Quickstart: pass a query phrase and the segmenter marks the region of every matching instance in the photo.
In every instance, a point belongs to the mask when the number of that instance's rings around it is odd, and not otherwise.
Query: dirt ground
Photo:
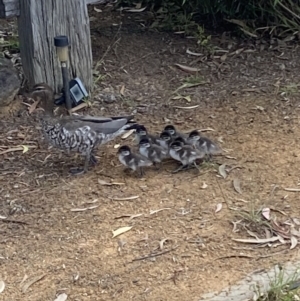
[[[267,207],[282,211],[287,216],[277,215],[281,218],[300,218],[299,192],[288,192],[284,188],[298,188],[300,152],[297,146],[300,137],[299,120],[299,101],[300,57],[298,45],[272,44],[257,44],[214,36],[212,41],[219,49],[229,51],[226,58],[223,52],[215,53],[214,57],[188,55],[185,51],[200,52],[195,41],[177,35],[147,30],[143,27],[138,14],[101,13],[90,10],[94,63],[100,62],[97,75],[102,79],[98,81],[99,90],[116,94],[121,91],[124,96],[109,104],[97,99],[91,108],[83,113],[109,115],[135,112],[137,121],[145,125],[153,132],[159,132],[166,124],[173,123],[182,131],[193,129],[213,129],[202,133],[219,142],[226,152],[224,156],[215,157],[214,164],[206,164],[198,175],[195,169],[173,175],[169,171],[178,166],[172,162],[166,162],[160,172],[149,167],[143,179],[125,174],[117,159],[114,144],[134,144],[129,137],[126,141],[119,139],[101,148],[97,153],[100,163],[86,175],[77,177],[69,176],[69,167],[81,164],[82,160],[45,147],[33,116],[29,116],[24,105],[16,116],[1,120],[0,179],[0,278],[7,284],[0,300],[9,301],[29,300],[52,301],[60,293],[65,292],[71,300],[199,300],[202,294],[222,289],[249,274],[299,257],[298,246],[291,251],[289,244],[259,247],[233,241],[234,238],[251,238],[246,231],[233,232],[233,223],[239,220],[239,211]],[[202,83],[195,87],[179,90],[178,93],[191,99],[172,99],[175,90],[184,83]],[[233,168],[225,180],[217,173],[220,163]],[[127,226],[133,227],[129,231],[113,239],[112,231]],[[198,73],[188,73],[175,66],[176,63],[199,69]],[[240,179],[242,194],[234,190],[233,179]],[[32,146],[26,153],[12,149],[23,145]],[[216,213],[217,204],[222,204],[221,210]],[[131,201],[119,199],[135,196]],[[197,106],[191,109],[175,108]],[[104,182],[119,184],[107,186]]]

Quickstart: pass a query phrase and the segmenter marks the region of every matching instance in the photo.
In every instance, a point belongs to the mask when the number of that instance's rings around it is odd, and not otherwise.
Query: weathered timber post
[[[18,19],[18,25],[20,44],[21,57],[25,76],[31,83],[46,82],[58,91],[62,88],[62,82],[60,66],[54,45],[54,37],[58,35],[65,35],[69,37],[70,45],[70,78],[79,77],[82,81],[88,91],[92,89],[92,58],[89,17],[85,0],[20,0],[20,15]]]

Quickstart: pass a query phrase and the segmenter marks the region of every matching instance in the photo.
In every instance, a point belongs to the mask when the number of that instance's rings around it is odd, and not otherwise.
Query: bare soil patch
[[[102,64],[98,67],[99,91],[118,95],[122,91],[124,96],[109,104],[101,101],[95,91],[95,102],[87,113],[107,115],[136,112],[136,120],[144,124],[153,132],[160,131],[166,124],[173,123],[183,130],[212,128],[205,134],[219,142],[232,158],[220,157],[214,159],[214,164],[204,165],[199,176],[194,170],[173,175],[168,172],[177,166],[168,161],[160,172],[149,168],[144,179],[126,175],[117,160],[114,144],[125,142],[120,139],[98,150],[100,164],[83,177],[73,177],[68,174],[68,168],[82,162],[80,158],[69,157],[56,150],[47,150],[42,141],[35,118],[27,114],[25,106],[15,115],[1,120],[0,171],[0,215],[9,218],[0,220],[0,278],[6,282],[6,289],[0,296],[0,300],[53,300],[59,292],[66,292],[71,300],[200,300],[201,294],[223,289],[253,271],[268,268],[274,264],[298,258],[298,247],[289,251],[290,244],[260,248],[234,242],[232,238],[248,238],[247,233],[242,231],[234,233],[232,221],[238,221],[237,210],[270,207],[283,211],[289,217],[300,218],[299,192],[288,192],[283,189],[299,185],[299,150],[298,91],[300,59],[298,45],[265,47],[230,40],[224,44],[219,37],[213,37],[213,43],[226,51],[230,42],[237,51],[225,59],[197,57],[186,54],[187,48],[198,53],[196,41],[170,34],[146,30],[135,20],[136,15],[121,15],[115,12],[97,13],[91,9],[91,27],[95,64],[102,59]],[[201,79],[201,85],[179,91],[182,95],[191,97],[190,103],[185,99],[172,99],[175,90],[185,83]],[[225,180],[218,176],[218,166],[225,163],[234,168]],[[28,277],[25,283],[34,277],[45,276],[22,293],[24,277]],[[112,239],[112,231],[125,226],[132,226],[131,231]],[[197,74],[189,74],[176,67],[176,63],[200,69]],[[241,181],[242,194],[235,192],[232,182],[235,177]],[[23,145],[33,146],[25,153],[9,150]],[[113,198],[139,196],[135,200],[120,201]],[[123,183],[123,185],[102,185],[101,181]],[[197,106],[193,109],[178,109],[173,106]],[[216,205],[222,203],[222,211],[215,213]],[[84,212],[73,209],[90,208]],[[130,137],[125,143],[133,144]]]

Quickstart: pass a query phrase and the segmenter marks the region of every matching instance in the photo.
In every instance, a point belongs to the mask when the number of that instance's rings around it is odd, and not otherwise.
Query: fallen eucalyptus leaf
[[[0,293],[2,293],[4,291],[5,287],[5,282],[1,280],[0,283]]]
[[[71,211],[74,212],[81,212],[94,209],[100,206],[101,205],[95,205],[97,206],[93,206],[84,208],[72,208]]]
[[[296,192],[300,192],[300,188],[284,188],[285,191]]]
[[[32,277],[34,278],[27,280],[29,281],[26,281],[22,287],[22,289],[21,289],[24,294],[28,289],[30,286],[44,278],[47,275],[45,274],[41,274],[43,275],[39,275]]]
[[[192,73],[196,73],[200,71],[200,69],[199,68],[195,68],[179,64],[176,63],[175,66],[176,66],[182,70],[186,72]]]
[[[67,300],[68,297],[67,294],[63,293],[59,295],[58,295],[56,299],[53,301],[63,301]]]
[[[167,240],[170,240],[167,238],[162,239],[159,243],[160,249],[163,250],[164,244]]]
[[[219,166],[219,174],[225,179],[227,177],[227,173],[225,169],[226,168],[226,164],[223,164]]]
[[[174,108],[181,109],[194,109],[198,107],[199,107],[199,105],[196,105],[187,107],[178,106],[174,106]]]
[[[257,235],[251,231],[249,230],[247,230],[247,232],[248,234],[256,239],[259,239]]]
[[[125,87],[123,84],[120,90],[120,94],[123,96],[124,96],[125,88]]]
[[[208,186],[204,181],[203,184],[201,187],[202,189],[206,189]]]
[[[270,220],[270,208],[263,208],[262,210],[262,214],[265,219]]]
[[[138,9],[137,8],[127,9],[123,9],[124,11],[131,12],[135,12],[133,13],[138,12],[142,12],[147,8],[145,7]]]
[[[187,95],[189,96],[185,96],[183,97],[187,102],[191,102],[191,96]]]
[[[113,237],[111,238],[114,238],[132,229],[132,226],[125,226],[127,227],[122,227],[114,231],[113,232]]]
[[[157,213],[164,210],[169,210],[172,208],[163,208],[155,210],[150,210],[150,215]]]
[[[185,83],[183,84],[174,91],[173,94],[175,94],[180,90],[182,89],[195,87],[201,85],[208,83],[207,81],[202,81],[204,82],[192,83]]]
[[[222,208],[222,203],[218,203],[216,208],[215,213],[219,212]]]
[[[102,12],[102,10],[95,7],[94,6],[94,11],[99,12],[97,13]]]
[[[242,194],[242,191],[240,185],[240,180],[237,178],[236,177],[233,181],[233,184],[234,188],[236,191],[237,192],[240,194]]]
[[[172,96],[172,100],[178,100],[183,98],[183,96],[182,95],[178,95],[173,97]]]
[[[139,196],[132,196],[130,197],[108,197],[112,200],[121,201],[133,200],[139,198]]]
[[[123,134],[121,138],[124,139],[126,139],[127,138],[135,132],[135,129],[131,129],[131,130],[125,132],[127,133]]]
[[[99,179],[98,178],[98,183],[101,185],[105,186],[106,184],[106,186],[119,185],[125,185],[125,183],[111,182],[107,182],[103,180]]]
[[[300,237],[300,231],[297,231],[293,225],[292,224],[290,231],[291,235],[294,236]]]
[[[274,242],[280,240],[280,237],[278,236],[273,237],[264,239],[233,239],[234,241],[246,243],[257,244],[261,244],[265,243]]]
[[[291,236],[291,245],[290,249],[293,249],[297,246],[298,242],[297,238],[293,236]]]
[[[220,57],[220,60],[223,62],[225,62],[227,58],[227,53],[226,53]]]
[[[31,105],[30,106],[28,109],[30,115],[31,114],[36,110],[38,103],[39,105],[40,99],[36,101],[33,101],[35,102]]]
[[[194,56],[204,56],[202,55],[204,54],[200,53],[193,52],[188,49],[187,48],[186,53]]]
[[[28,146],[24,145],[22,145],[23,149],[23,153],[24,153],[28,152],[29,148]]]

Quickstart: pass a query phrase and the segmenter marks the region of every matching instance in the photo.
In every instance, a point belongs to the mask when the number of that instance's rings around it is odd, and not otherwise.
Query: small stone
[[[115,103],[113,102],[117,101],[117,97],[114,94],[110,93],[99,93],[95,98],[96,100],[104,102],[108,104]]]
[[[20,80],[17,74],[17,72],[12,63],[10,60],[4,58],[0,58],[0,106],[6,106],[10,104],[14,99],[20,88]]]

